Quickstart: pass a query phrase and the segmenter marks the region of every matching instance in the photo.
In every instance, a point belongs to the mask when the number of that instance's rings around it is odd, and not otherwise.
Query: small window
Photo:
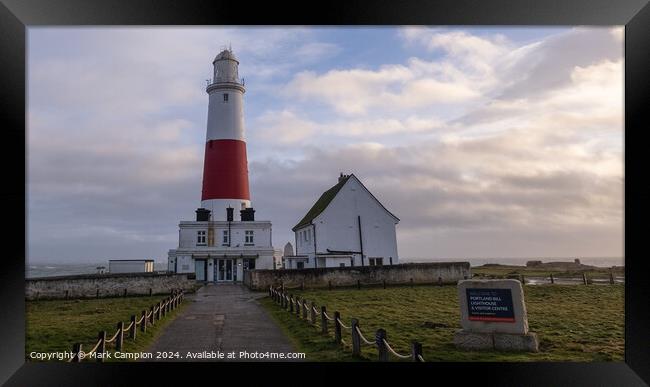
[[[197,245],[205,245],[206,243],[206,231],[198,231],[197,234]]]
[[[254,234],[253,230],[246,230],[245,233],[245,245],[253,245],[254,243]]]
[[[229,244],[229,231],[227,230],[223,230],[222,233],[222,245],[224,245],[224,246]]]
[[[345,263],[340,263],[340,267],[345,267]]]
[[[303,269],[304,267],[304,262],[297,262],[297,269]]]
[[[228,102],[229,98],[229,97],[228,93],[224,93],[223,96],[223,102]]]
[[[379,266],[383,265],[383,258],[369,258],[369,265],[372,266]]]

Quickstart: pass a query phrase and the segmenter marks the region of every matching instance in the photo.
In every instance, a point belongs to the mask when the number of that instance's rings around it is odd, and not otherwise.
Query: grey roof
[[[226,49],[222,51],[215,57],[214,61],[223,60],[228,59],[237,61],[237,60],[235,56],[231,50]]]

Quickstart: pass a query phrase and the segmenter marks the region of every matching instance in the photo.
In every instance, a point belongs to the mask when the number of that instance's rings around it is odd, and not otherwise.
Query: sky
[[[151,258],[166,262],[167,251],[177,247],[179,220],[193,220],[200,200],[208,100],[205,86],[212,73],[212,60],[225,47],[230,46],[240,62],[239,73],[246,83],[244,110],[252,204],[259,220],[272,220],[275,248],[295,239],[291,230],[322,193],[335,184],[340,173],[354,173],[390,211],[401,219],[396,231],[400,258],[561,257],[623,257],[623,134],[623,27],[526,28],[405,26],[401,27],[347,28],[338,27],[70,28],[32,27],[28,29],[27,228],[28,260],[35,262],[82,262],[115,259]]]

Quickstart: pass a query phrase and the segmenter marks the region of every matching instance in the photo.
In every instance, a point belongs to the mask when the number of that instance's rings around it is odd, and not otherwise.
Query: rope
[[[314,307],[312,307],[312,310],[318,315],[320,315],[320,312]]]
[[[345,326],[340,319],[337,319],[337,320],[342,327],[346,329],[351,329],[351,327],[349,326]]]
[[[112,338],[110,339],[105,340],[106,343],[110,343],[114,341],[118,336],[121,331],[121,329],[118,329]]]
[[[154,309],[154,313],[157,313],[159,309],[159,308],[157,305]]]
[[[402,355],[398,353],[392,348],[390,346],[386,340],[384,339],[382,339],[383,342],[386,347],[391,353],[399,358],[405,359],[410,358],[410,355]]]
[[[130,330],[134,323],[133,320],[128,326],[123,328],[123,332],[128,332],[126,331]]]
[[[367,344],[370,345],[376,345],[376,342],[370,341],[365,338],[362,333],[358,326],[354,327],[356,328],[357,332],[362,340]]]
[[[100,345],[102,340],[100,338],[96,344],[94,348],[90,351],[89,352],[85,352],[85,355],[89,355],[93,353],[97,350]]]
[[[335,320],[329,316],[326,312],[323,312],[325,317],[327,317],[325,318],[331,321]]]
[[[149,318],[152,314],[151,310],[150,312],[146,314],[146,317]]]
[[[421,362],[425,362],[425,361],[422,356],[418,354],[417,357],[418,355],[418,357]]]
[[[141,324],[142,320],[143,322],[144,316],[143,314],[140,319],[136,321],[136,325],[137,325]]]

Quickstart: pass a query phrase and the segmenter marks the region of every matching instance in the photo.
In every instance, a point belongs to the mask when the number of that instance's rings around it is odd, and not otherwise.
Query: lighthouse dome
[[[235,56],[231,50],[227,49],[221,51],[215,58],[213,62],[214,62],[222,60],[233,60],[238,62]]]

